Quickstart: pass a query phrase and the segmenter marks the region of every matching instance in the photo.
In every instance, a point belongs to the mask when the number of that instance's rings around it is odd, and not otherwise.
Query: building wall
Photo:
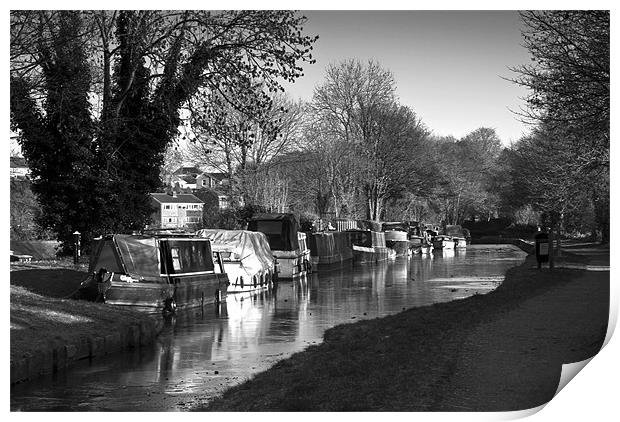
[[[11,167],[10,170],[10,177],[12,178],[21,177],[25,177],[29,175],[29,168],[25,167]]]
[[[191,203],[174,203],[170,204],[161,204],[161,228],[183,228],[189,225],[199,224],[202,220],[202,216],[203,204]]]

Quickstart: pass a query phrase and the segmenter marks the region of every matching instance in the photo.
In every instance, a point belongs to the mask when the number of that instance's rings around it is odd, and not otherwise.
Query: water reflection
[[[13,386],[11,390],[11,410],[182,410],[220,393],[228,386],[239,383],[289,355],[321,341],[324,331],[337,324],[378,317],[398,312],[405,308],[425,305],[489,291],[500,282],[507,269],[521,262],[525,255],[514,247],[498,246],[472,247],[466,250],[439,251],[372,265],[346,265],[315,273],[301,280],[283,283],[271,291],[230,295],[225,304],[207,306],[192,312],[180,313],[166,322],[166,327],[154,345],[135,353],[126,353],[121,356],[81,363],[60,376],[42,378],[35,383]]]

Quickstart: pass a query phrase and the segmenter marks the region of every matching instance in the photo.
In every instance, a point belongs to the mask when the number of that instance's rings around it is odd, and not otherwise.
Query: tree
[[[558,140],[573,150],[575,170],[585,173],[609,167],[609,123],[610,111],[609,78],[610,74],[609,11],[531,11],[521,13],[525,28],[523,34],[525,45],[532,55],[533,64],[513,68],[520,75],[513,81],[532,90],[526,99],[530,108],[524,114],[530,121],[544,123],[546,131],[554,131]]]
[[[11,15],[11,121],[34,177],[33,189],[41,202],[44,226],[54,229],[61,240],[70,240],[70,233],[78,229],[86,242],[95,233],[129,230],[143,227],[151,213],[148,194],[160,185],[160,169],[166,149],[177,136],[187,114],[186,107],[195,95],[206,95],[212,102],[211,113],[216,117],[227,105],[259,120],[272,108],[268,92],[282,91],[281,81],[293,81],[303,74],[298,62],[313,62],[310,52],[316,37],[302,35],[303,18],[290,11],[118,11],[13,11]]]
[[[513,69],[519,74],[513,81],[532,90],[527,99],[529,109],[523,112],[525,119],[537,125],[534,135],[520,141],[517,149],[516,170],[529,187],[529,194],[537,207],[553,216],[554,223],[570,213],[570,209],[579,201],[572,201],[581,195],[584,185],[588,187],[592,205],[604,240],[608,239],[609,222],[603,216],[609,216],[609,148],[610,108],[609,85],[609,11],[535,11],[521,13],[525,28],[523,32],[526,47],[532,55],[533,64]]]
[[[298,143],[299,133],[303,117],[303,106],[301,102],[294,102],[282,93],[276,93],[270,96],[271,104],[260,120],[247,115],[229,105],[224,116],[214,121],[210,120],[210,115],[207,110],[210,106],[201,98],[195,99],[191,121],[193,140],[188,149],[188,154],[193,160],[205,163],[227,174],[229,180],[239,181],[235,186],[231,184],[229,194],[243,197],[245,203],[249,203],[253,193],[251,185],[253,180],[269,170],[271,161],[289,152]]]
[[[400,198],[405,191],[417,192],[416,183],[420,183],[421,179],[417,175],[418,168],[416,164],[420,143],[428,135],[426,130],[417,117],[409,108],[394,103],[374,110],[366,117],[368,127],[365,131],[364,141],[359,147],[361,154],[361,178],[360,182],[367,202],[367,219],[378,221],[383,218],[386,202],[390,199]]]
[[[459,140],[450,137],[437,140],[434,158],[437,164],[436,170],[438,182],[434,194],[445,224],[459,224],[468,216],[483,215],[488,218],[498,210],[499,202],[493,183],[499,170],[498,161],[502,149],[500,141],[494,129],[488,128],[478,128]]]

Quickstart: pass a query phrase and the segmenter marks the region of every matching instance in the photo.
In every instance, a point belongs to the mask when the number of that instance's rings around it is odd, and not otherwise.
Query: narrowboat
[[[277,259],[276,269],[278,276],[278,280],[289,280],[305,276],[311,271],[310,251],[307,246],[306,233],[301,232],[299,223],[294,214],[286,213],[276,213],[272,214],[260,214],[251,218],[248,224],[248,231],[261,232],[265,234],[273,255]]]
[[[423,236],[410,235],[409,238],[409,248],[413,254],[418,254],[423,252],[423,248],[428,245],[426,244],[425,239]]]
[[[91,255],[89,266],[91,277],[82,284],[76,295],[81,298],[99,301],[114,305],[129,306],[148,312],[173,312],[177,309],[188,308],[225,301],[228,287],[228,280],[218,253],[214,256],[208,239],[185,236],[161,236],[115,234],[94,240],[91,246]]]
[[[374,263],[396,258],[396,252],[386,246],[385,233],[366,230],[351,230],[350,229],[353,253],[353,261],[361,263]]]
[[[312,269],[317,269],[321,266],[339,264],[352,259],[351,236],[349,232],[336,231],[331,232],[318,232],[306,233],[308,246],[310,250]]]
[[[435,249],[454,249],[455,245],[454,239],[450,236],[444,235],[438,235],[434,237],[433,236],[432,242],[434,250]]]
[[[460,225],[446,225],[443,231],[445,235],[451,236],[454,240],[456,248],[465,248],[467,244],[467,238],[470,230],[463,229]]]
[[[210,239],[212,251],[219,253],[223,262],[224,270],[229,279],[228,294],[234,293],[248,292],[272,288],[275,278],[275,260],[266,237],[264,233],[241,230],[202,229],[196,232],[197,237]]]
[[[408,226],[406,223],[396,222],[384,222],[382,225],[382,230],[385,235],[386,246],[392,249],[396,252],[396,256],[407,256],[410,251],[410,244],[408,232]]]

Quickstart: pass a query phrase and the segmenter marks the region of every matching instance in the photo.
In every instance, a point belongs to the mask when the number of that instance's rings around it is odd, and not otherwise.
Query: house
[[[202,222],[202,218],[204,202],[193,194],[159,193],[150,193],[155,210],[152,216],[153,228],[192,228]]]
[[[192,176],[195,178],[203,172],[198,168],[194,166],[184,166],[177,169],[174,173],[174,175],[181,176]]]
[[[196,189],[210,188],[212,189],[221,184],[226,177],[225,173],[203,172],[196,177]]]
[[[26,163],[26,160],[22,157],[15,156],[10,158],[10,178],[24,178],[29,177],[30,171]]]
[[[196,178],[190,175],[182,175],[180,176],[176,175],[172,177],[171,182],[172,187],[177,188],[180,190],[195,190],[197,187]]]

